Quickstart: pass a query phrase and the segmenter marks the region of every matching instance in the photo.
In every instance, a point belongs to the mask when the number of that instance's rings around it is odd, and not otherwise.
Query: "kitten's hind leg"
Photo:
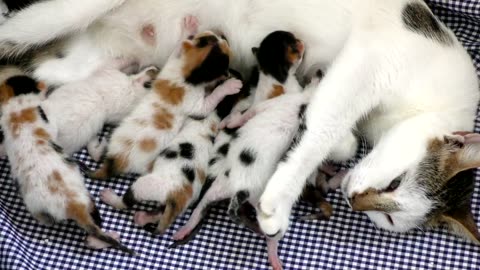
[[[130,208],[134,205],[139,201],[135,196],[133,189],[130,187],[125,194],[121,197],[116,194],[112,189],[105,189],[100,192],[100,197],[103,202],[117,209],[125,209]]]
[[[205,194],[194,210],[187,223],[181,228],[173,235],[173,239],[177,241],[186,238],[194,230],[204,217],[206,214],[210,205],[215,202],[223,200],[230,197],[234,195],[234,192],[230,190],[230,186],[226,178],[218,177],[213,183],[212,185]]]

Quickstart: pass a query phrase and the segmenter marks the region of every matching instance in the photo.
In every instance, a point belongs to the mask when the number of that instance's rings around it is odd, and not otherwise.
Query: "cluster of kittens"
[[[185,243],[197,232],[209,207],[220,200],[230,200],[228,212],[233,220],[266,237],[270,262],[275,269],[281,269],[276,247],[288,228],[292,205],[301,197],[319,207],[320,212],[304,218],[329,217],[333,210],[324,198],[324,193],[341,185],[345,200],[353,210],[364,212],[378,228],[400,232],[426,225],[446,224],[450,230],[479,244],[480,238],[470,206],[474,183],[471,169],[480,166],[480,136],[472,133],[479,97],[477,77],[470,57],[451,31],[436,18],[422,0],[411,0],[358,2],[349,0],[277,0],[274,5],[268,0],[249,1],[247,5],[237,0],[81,1],[44,0],[17,12],[9,12],[0,5],[0,56],[18,61],[28,59],[25,66],[34,81],[17,68],[6,68],[1,74],[0,98],[6,152],[28,209],[41,222],[47,224],[64,219],[73,219],[88,232],[87,245],[96,248],[114,246],[129,253],[135,253],[118,242],[119,234],[100,231],[101,219],[84,186],[81,171],[91,178],[104,179],[130,172],[142,175],[121,198],[111,190],[102,190],[101,199],[116,208],[128,208],[144,200],[160,202],[156,212],[136,212],[134,219],[137,224],[161,235],[188,206],[195,206],[189,222],[174,235],[175,246]],[[352,127],[374,148],[353,168],[326,181],[324,173],[335,174],[334,170],[322,164],[327,160],[341,161],[351,158],[358,146]],[[104,162],[96,172],[75,163],[68,156],[85,145],[93,159]],[[95,138],[105,123],[118,124],[109,141]],[[231,67],[238,68],[244,75],[255,62],[257,67],[245,83]],[[216,30],[197,33],[198,20],[187,14],[194,14],[203,22],[199,28]],[[319,68],[327,72],[321,83]],[[65,6],[76,12],[65,13]],[[176,23],[185,18],[181,27]]]
[[[125,173],[136,173],[141,175],[122,197],[108,189],[101,192],[101,200],[117,209],[131,208],[138,202],[153,201],[158,203],[158,210],[152,212],[138,211],[134,217],[135,223],[150,230],[155,234],[162,234],[189,206],[196,205],[189,222],[174,237],[175,245],[185,243],[194,235],[192,231],[200,222],[208,207],[219,201],[230,199],[228,212],[233,220],[263,235],[251,213],[276,166],[285,156],[302,134],[305,127],[305,111],[310,97],[320,82],[321,72],[303,89],[294,75],[302,60],[305,49],[304,43],[291,33],[282,31],[271,32],[253,52],[259,64],[253,70],[249,83],[242,84],[240,73],[228,68],[232,53],[225,38],[210,31],[198,32],[198,20],[189,15],[183,22],[183,35],[177,47],[161,70],[152,65],[130,75],[126,73],[137,68],[131,60],[118,58],[107,61],[88,79],[49,88],[45,83],[36,81],[16,67],[4,67],[1,72],[0,100],[2,104],[2,127],[4,134],[4,149],[10,161],[13,176],[18,182],[26,207],[35,219],[46,226],[65,219],[73,220],[88,233],[87,245],[93,248],[115,247],[130,254],[136,253],[120,243],[118,234],[114,232],[106,233],[101,230],[101,217],[83,182],[82,172],[95,179],[106,179]],[[315,172],[310,179],[303,198],[319,206],[321,213],[308,218],[323,216],[328,219],[333,210],[323,196],[331,188],[322,172]],[[348,159],[356,153],[356,138],[350,134],[331,156],[336,162]],[[94,172],[69,157],[85,145],[94,160],[103,161],[103,165]],[[277,254],[278,238],[271,234],[267,240],[269,257],[274,268],[282,267]],[[105,124],[117,124],[109,140],[98,140],[97,135]]]

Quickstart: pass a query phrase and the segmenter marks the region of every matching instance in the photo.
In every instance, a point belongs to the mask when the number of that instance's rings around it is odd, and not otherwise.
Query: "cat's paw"
[[[222,91],[227,95],[231,95],[239,93],[243,85],[242,81],[232,78],[224,82],[220,87],[222,87]]]
[[[240,112],[234,112],[221,121],[220,125],[219,123],[219,128],[222,129],[226,128],[228,126],[232,125],[232,123],[237,123],[242,116],[242,113]]]
[[[186,35],[189,36],[194,35],[198,32],[199,22],[198,18],[196,16],[190,15],[188,15],[184,18],[183,23],[183,29]]]

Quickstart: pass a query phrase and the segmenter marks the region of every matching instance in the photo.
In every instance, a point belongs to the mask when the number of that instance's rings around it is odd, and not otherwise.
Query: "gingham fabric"
[[[26,210],[9,173],[9,165],[6,159],[0,159],[0,269],[209,269],[269,269],[264,239],[229,221],[224,207],[213,208],[204,227],[192,242],[176,249],[168,249],[172,233],[185,223],[191,211],[179,218],[173,227],[162,237],[155,237],[132,223],[132,211],[117,211],[99,201],[98,197],[99,191],[105,188],[112,188],[118,193],[124,193],[134,178],[124,177],[106,182],[86,181],[88,187],[94,197],[104,220],[104,230],[120,232],[123,243],[137,251],[139,255],[131,257],[111,249],[96,251],[85,248],[83,243],[84,233],[71,222],[48,228],[37,224]],[[289,230],[280,244],[279,253],[286,269],[422,269],[441,270],[480,269],[480,248],[453,235],[442,229],[415,231],[405,234],[390,233],[376,229],[364,214],[352,212],[341,198],[340,192],[334,192],[328,198],[335,208],[334,216],[328,221],[315,221],[311,222],[293,221]],[[480,0],[459,0],[455,1],[431,0],[429,4],[437,15],[452,28],[471,53],[480,74]],[[480,192],[478,185],[480,178],[477,173],[477,186],[473,200],[473,210],[480,226]],[[294,216],[311,213],[313,209],[301,203],[293,211]],[[74,156],[91,167],[95,166],[84,150]],[[480,121],[476,129],[480,132]]]

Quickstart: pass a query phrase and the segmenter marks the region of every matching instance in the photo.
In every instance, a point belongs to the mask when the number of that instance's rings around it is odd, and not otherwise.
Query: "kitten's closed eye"
[[[152,86],[152,81],[147,81],[149,82],[145,82],[143,86],[144,86],[144,88],[150,89]]]

